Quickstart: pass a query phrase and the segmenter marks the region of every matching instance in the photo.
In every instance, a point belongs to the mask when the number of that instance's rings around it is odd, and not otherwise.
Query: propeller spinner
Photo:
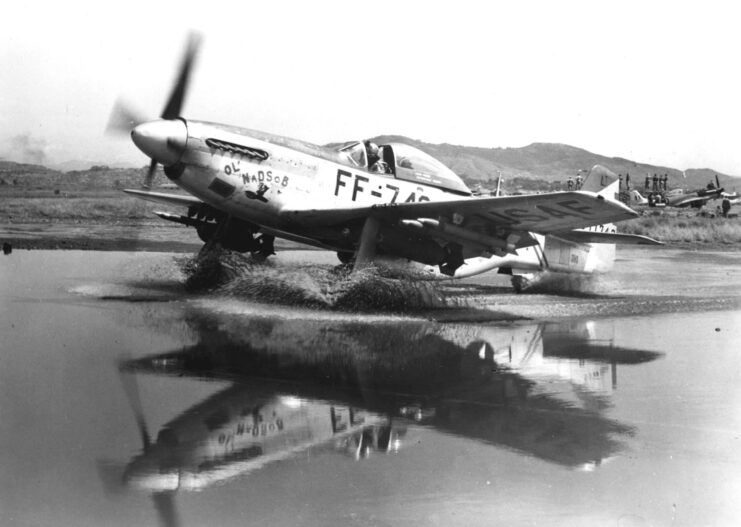
[[[132,140],[141,151],[152,159],[142,186],[150,189],[158,163],[164,166],[171,166],[178,162],[184,151],[187,140],[187,128],[180,115],[187,91],[193,66],[200,44],[200,37],[196,34],[190,34],[175,83],[159,119],[154,121],[147,121],[121,101],[117,102],[112,112],[107,129],[108,133],[131,133]]]

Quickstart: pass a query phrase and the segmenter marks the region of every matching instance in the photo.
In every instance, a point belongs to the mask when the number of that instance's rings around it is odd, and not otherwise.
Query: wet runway
[[[615,272],[591,283],[552,282],[549,294],[513,295],[504,276],[484,276],[440,288],[453,302],[401,314],[330,309],[296,300],[277,305],[225,290],[206,294],[186,294],[174,254],[61,251],[18,251],[0,260],[0,463],[0,525],[590,525],[737,525],[741,512],[741,394],[741,253],[698,253],[662,249],[621,251]],[[335,264],[333,254],[289,251],[280,254],[272,280],[309,260],[318,271]],[[299,286],[313,292],[312,269],[303,267]]]

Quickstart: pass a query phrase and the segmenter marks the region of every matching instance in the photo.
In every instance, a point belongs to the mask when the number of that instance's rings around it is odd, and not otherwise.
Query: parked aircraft
[[[403,143],[376,145],[369,141],[351,141],[335,149],[271,134],[222,124],[184,119],[181,112],[199,41],[191,37],[174,86],[159,120],[145,121],[121,104],[115,106],[108,129],[130,133],[134,144],[152,160],[142,190],[126,190],[133,196],[187,209],[187,214],[158,213],[163,219],[195,227],[207,250],[217,245],[230,250],[255,253],[265,257],[274,254],[274,238],[279,237],[338,252],[339,259],[358,269],[382,260],[414,267],[425,276],[437,278],[469,276],[498,268],[509,275],[524,276],[548,269],[584,273],[607,270],[613,261],[615,243],[657,244],[647,237],[617,234],[612,223],[631,218],[637,213],[615,199],[618,178],[604,168],[593,170],[580,191],[518,196],[476,197],[455,173],[424,152]],[[150,189],[158,165],[163,165],[165,175],[189,195],[158,193]]]
[[[631,206],[635,206],[648,205],[649,202],[647,198],[643,197],[637,190],[634,189],[629,191],[629,202]]]
[[[716,185],[711,183],[705,188],[689,191],[682,189],[674,189],[667,192],[653,192],[646,199],[636,190],[631,190],[631,205],[646,204],[650,206],[663,206],[683,208],[685,207],[700,208],[711,200],[726,198],[728,195],[720,185],[718,176],[716,174]]]

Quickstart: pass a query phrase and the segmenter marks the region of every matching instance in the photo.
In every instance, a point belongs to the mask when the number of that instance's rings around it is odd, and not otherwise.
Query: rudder
[[[602,165],[595,165],[590,171],[584,180],[580,190],[594,192],[614,200],[619,192],[619,179],[617,175]]]

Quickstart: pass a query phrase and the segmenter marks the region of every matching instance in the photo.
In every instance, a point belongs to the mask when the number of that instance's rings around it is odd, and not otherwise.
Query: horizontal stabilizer
[[[664,243],[646,236],[640,235],[587,231],[573,230],[573,231],[553,233],[553,235],[563,239],[577,243],[594,243],[617,244],[650,245],[662,245]]]

